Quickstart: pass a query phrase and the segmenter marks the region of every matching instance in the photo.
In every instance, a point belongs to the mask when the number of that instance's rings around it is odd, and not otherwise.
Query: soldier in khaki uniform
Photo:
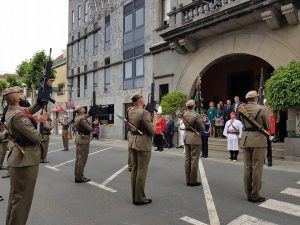
[[[260,191],[262,182],[261,181],[265,154],[267,147],[267,137],[263,135],[260,131],[246,120],[242,117],[242,121],[245,128],[245,131],[242,133],[241,146],[244,152],[244,182],[245,190],[248,200],[252,202],[261,202],[265,201],[265,198],[260,196],[259,191]],[[270,129],[269,116],[267,111],[264,106],[257,105],[258,100],[258,96],[256,91],[249,91],[246,96],[247,104],[243,105],[245,109],[250,115],[253,118],[261,125],[268,130]]]
[[[78,136],[76,140],[76,151],[75,172],[75,182],[78,183],[82,183],[90,181],[91,180],[85,177],[84,176],[84,169],[88,158],[90,141],[90,134],[92,130],[91,122],[88,119],[86,114],[85,113],[85,108],[80,105],[76,107],[75,111],[77,115],[74,120],[74,125],[78,131]]]
[[[152,118],[149,112],[144,109],[144,101],[143,96],[139,93],[134,93],[131,99],[134,105],[128,109],[128,120],[138,129],[144,133],[141,135],[136,131],[130,130],[128,137],[128,147],[130,150],[132,163],[131,182],[132,196],[133,204],[138,205],[143,205],[151,203],[152,201],[151,199],[147,199],[144,192],[145,188],[148,166],[151,156],[151,150],[152,148],[151,139],[154,133],[155,129],[154,123],[152,122]]]
[[[62,129],[62,137],[64,149],[63,151],[68,151],[69,149],[68,131],[70,124],[69,119],[68,121],[68,116],[64,116],[64,119],[62,123],[61,121]]]
[[[7,168],[3,166],[3,165],[7,151],[8,151],[8,145],[7,132],[4,128],[1,132],[0,130],[0,170],[4,170],[7,169]]]
[[[198,165],[201,148],[201,136],[197,135],[191,128],[191,126],[200,133],[205,129],[203,122],[199,114],[194,111],[196,106],[194,100],[189,100],[186,104],[187,109],[182,116],[185,127],[186,127],[184,136],[185,150],[185,166],[186,180],[187,186],[197,186],[201,185],[201,182],[198,182],[197,179]]]
[[[42,135],[43,139],[41,143],[41,151],[42,149],[41,158],[41,163],[49,163],[49,161],[47,159],[48,148],[50,139],[50,135],[52,130],[54,126],[51,119],[49,117],[48,119],[44,124],[43,122],[43,126]]]
[[[22,89],[18,87],[11,87],[13,88],[8,88],[3,91],[3,95],[8,104],[8,110],[5,117],[6,124],[9,132],[14,139],[12,140],[14,144],[9,153],[8,158],[8,164],[11,176],[10,180],[11,184],[7,213],[6,225],[25,225],[28,217],[31,206],[34,190],[38,173],[38,167],[40,162],[41,154],[40,144],[42,139],[42,137],[35,128],[36,122],[32,115],[42,107],[36,104],[29,108],[22,108],[25,97],[22,92]],[[48,116],[45,112],[37,121],[41,122],[45,122]]]

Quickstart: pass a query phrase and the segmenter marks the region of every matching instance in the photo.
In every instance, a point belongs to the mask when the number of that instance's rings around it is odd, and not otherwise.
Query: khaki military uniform
[[[4,136],[7,136],[3,133],[5,132],[0,132],[0,168],[4,167],[3,166],[3,165],[7,151],[8,151],[8,139]]]
[[[64,150],[67,151],[69,148],[68,131],[70,125],[70,122],[65,123],[64,121],[62,124],[62,138]]]
[[[6,225],[25,225],[28,217],[31,205],[38,172],[38,167],[41,157],[41,153],[40,144],[42,140],[42,137],[35,128],[35,122],[29,113],[33,114],[41,108],[39,105],[32,105],[26,113],[24,108],[17,106],[9,106],[6,115],[6,122],[9,132],[14,138],[14,145],[10,150],[8,157],[8,164],[11,176],[10,178],[11,185],[7,213]],[[21,153],[21,148],[25,153]]]
[[[91,125],[87,120],[85,116],[86,115],[77,115],[75,118],[74,125],[77,129],[78,131],[78,135],[76,141],[76,151],[75,172],[75,180],[81,180],[85,178],[84,175],[84,169],[88,158],[90,141],[90,134],[92,130],[92,126]]]
[[[132,196],[133,202],[142,202],[146,199],[145,192],[144,193],[145,187],[148,167],[151,156],[151,152],[152,148],[151,140],[155,130],[154,124],[152,122],[152,118],[149,112],[140,107],[135,106],[128,109],[128,120],[136,126],[136,127],[143,132],[143,136],[134,131],[130,131],[130,133],[128,136],[128,148],[130,149],[132,166],[131,180]]]
[[[50,138],[51,130],[53,129],[52,125],[46,122],[43,126],[43,128],[42,135],[43,139],[41,143],[41,148],[42,146],[41,151],[42,149],[41,158],[41,159],[43,162],[46,161],[48,150]]]
[[[183,121],[185,125],[186,128],[184,136],[185,152],[185,168],[186,180],[187,184],[193,184],[197,183],[197,179],[198,165],[201,148],[202,141],[201,140],[201,136],[198,135],[194,132],[189,129],[189,125]],[[202,133],[200,132],[204,130],[204,125],[200,115],[193,110],[188,109],[183,115],[184,119],[194,128],[201,134]]]
[[[131,152],[129,147],[128,150],[128,170],[131,171],[132,169],[132,165]],[[128,140],[130,135],[131,134],[129,130],[127,137]]]
[[[244,152],[244,181],[245,191],[248,199],[256,200],[260,198],[259,192],[261,188],[261,182],[264,160],[265,154],[267,147],[267,137],[260,133],[262,132],[250,130],[254,128],[249,122],[242,118],[245,130],[242,134],[241,142],[241,146]],[[260,124],[264,126],[268,130],[270,129],[270,125],[268,112],[264,107],[259,105],[255,103],[249,103],[243,106],[249,114]]]

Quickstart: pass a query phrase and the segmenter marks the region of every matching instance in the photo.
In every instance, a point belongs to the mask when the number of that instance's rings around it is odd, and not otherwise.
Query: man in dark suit
[[[168,148],[172,148],[172,140],[174,132],[174,122],[168,114],[166,117],[166,128],[165,132],[167,141],[168,143]]]
[[[232,106],[232,110],[230,111],[236,113],[238,121],[239,120],[241,120],[240,117],[239,113],[237,109],[242,103],[237,95],[236,97],[235,95],[234,100],[235,102]]]
[[[230,118],[230,114],[232,110],[232,107],[231,100],[227,100],[226,105],[224,108],[223,114],[224,112],[225,124]]]

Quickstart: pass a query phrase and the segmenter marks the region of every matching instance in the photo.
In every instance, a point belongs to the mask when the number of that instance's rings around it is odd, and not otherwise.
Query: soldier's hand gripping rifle
[[[141,135],[143,135],[143,132],[138,129],[137,127],[125,118],[117,114],[116,114],[120,119],[124,121],[127,126],[133,131],[137,132]]]
[[[245,108],[242,105],[237,108],[237,109],[241,116],[246,120],[252,125],[257,128],[257,130],[263,134],[268,138],[272,135],[261,125],[249,114]]]
[[[183,122],[189,126],[185,128],[188,128],[197,135],[200,136],[200,133],[186,120],[183,115],[184,113],[185,112],[181,113],[178,109],[176,112],[176,114],[177,116],[182,119]]]

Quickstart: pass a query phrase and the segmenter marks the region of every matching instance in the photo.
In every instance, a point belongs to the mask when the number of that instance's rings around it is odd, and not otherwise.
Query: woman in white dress
[[[223,135],[227,137],[227,148],[229,152],[230,150],[230,160],[236,162],[239,151],[239,140],[241,139],[243,128],[242,122],[236,119],[237,117],[235,113],[233,112],[231,113],[230,114],[230,120],[229,120],[226,122],[224,130]]]

